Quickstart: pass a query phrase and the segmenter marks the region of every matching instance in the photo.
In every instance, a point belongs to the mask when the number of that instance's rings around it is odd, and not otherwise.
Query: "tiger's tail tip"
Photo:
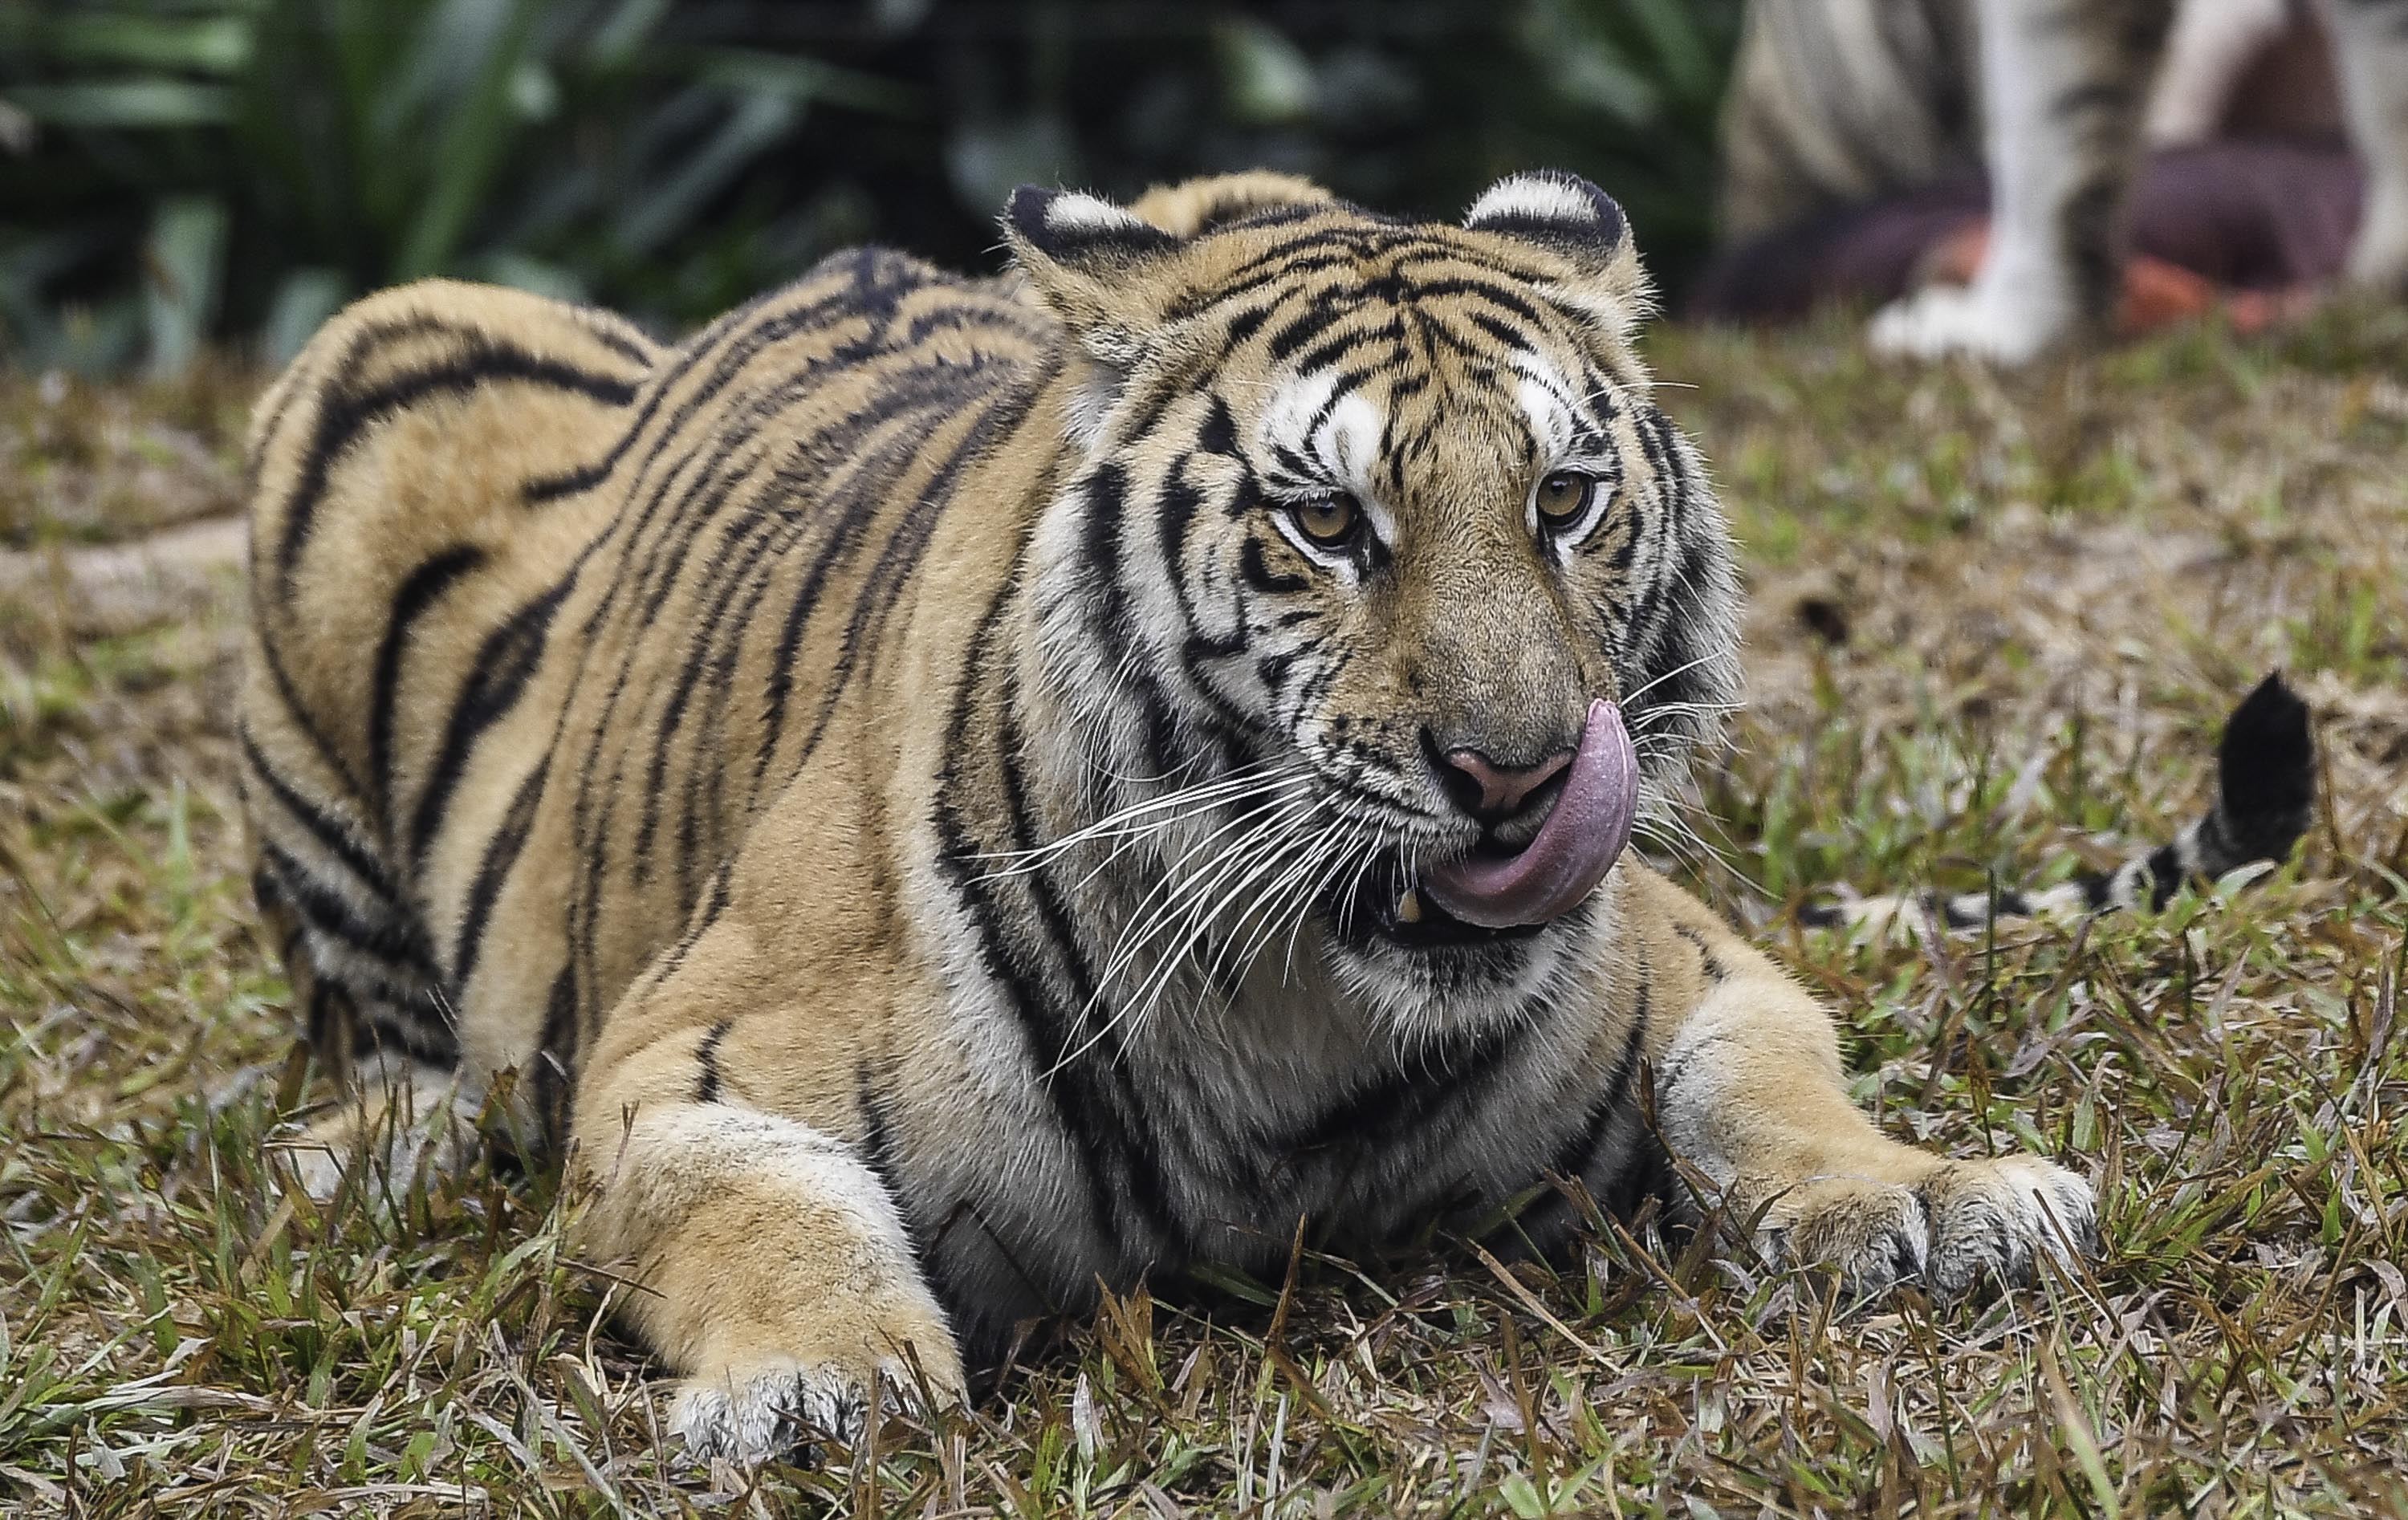
[[[2218,808],[2226,836],[2238,858],[2233,865],[2286,860],[2312,821],[2316,768],[2310,709],[2277,669],[2268,674],[2231,712],[2218,744]]]
[[[2161,907],[2186,875],[2213,880],[2247,866],[2286,862],[2313,819],[2316,767],[2310,709],[2278,669],[2266,675],[2232,710],[2218,739],[2215,806],[2211,817],[2185,830],[2180,840],[2150,852],[2114,871],[2087,875],[2046,892],[2003,891],[1995,896],[1969,894],[1947,898],[1930,893],[1864,897],[1842,886],[1795,910],[1801,926],[1886,929],[1900,922],[1919,932],[1976,925],[1990,919],[2149,904]]]

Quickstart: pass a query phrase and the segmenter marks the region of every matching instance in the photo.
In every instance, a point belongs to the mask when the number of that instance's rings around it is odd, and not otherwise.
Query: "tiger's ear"
[[[1001,220],[1013,257],[1039,298],[1068,324],[1090,353],[1106,364],[1125,368],[1141,356],[1147,337],[1163,323],[1178,289],[1170,268],[1187,241],[1113,203],[1082,193],[1025,186],[1013,192]]]
[[[1622,208],[1610,195],[1586,179],[1558,171],[1514,174],[1494,183],[1470,206],[1463,223],[1468,230],[1510,237],[1542,249],[1565,265],[1567,277],[1558,282],[1560,294],[1570,304],[1591,315],[1617,337],[1626,337],[1652,308],[1652,290],[1639,261]]]

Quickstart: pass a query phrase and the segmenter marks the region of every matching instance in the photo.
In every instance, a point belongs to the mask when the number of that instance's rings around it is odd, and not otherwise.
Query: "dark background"
[[[1304,0],[1247,6],[1122,0],[0,0],[0,361],[28,367],[173,372],[213,345],[279,361],[343,300],[383,284],[437,273],[503,281],[614,305],[671,332],[787,279],[832,248],[876,238],[969,269],[997,265],[993,214],[1017,182],[1061,182],[1127,197],[1164,179],[1258,165],[1297,170],[1383,210],[1454,215],[1499,173],[1549,165],[1588,174],[1624,201],[1657,275],[1676,292],[1705,252],[1713,175],[1713,118],[1736,37],[1741,0]]]

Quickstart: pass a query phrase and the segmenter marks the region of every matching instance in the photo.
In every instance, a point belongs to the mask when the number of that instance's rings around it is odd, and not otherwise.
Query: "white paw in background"
[[[1971,286],[1929,284],[1878,311],[1868,329],[1869,342],[1877,352],[1928,360],[1959,353],[2009,365],[2025,364],[2069,333],[2072,325],[2056,303],[2021,299],[2013,293],[1978,280]]]

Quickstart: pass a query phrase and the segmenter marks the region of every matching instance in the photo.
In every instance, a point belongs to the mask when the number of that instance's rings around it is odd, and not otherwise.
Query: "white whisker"
[[[1619,705],[1627,707],[1660,684],[1699,666],[1718,662],[1723,656],[1718,652],[1712,652],[1696,658],[1671,669],[1661,673],[1633,691],[1621,695]]]

